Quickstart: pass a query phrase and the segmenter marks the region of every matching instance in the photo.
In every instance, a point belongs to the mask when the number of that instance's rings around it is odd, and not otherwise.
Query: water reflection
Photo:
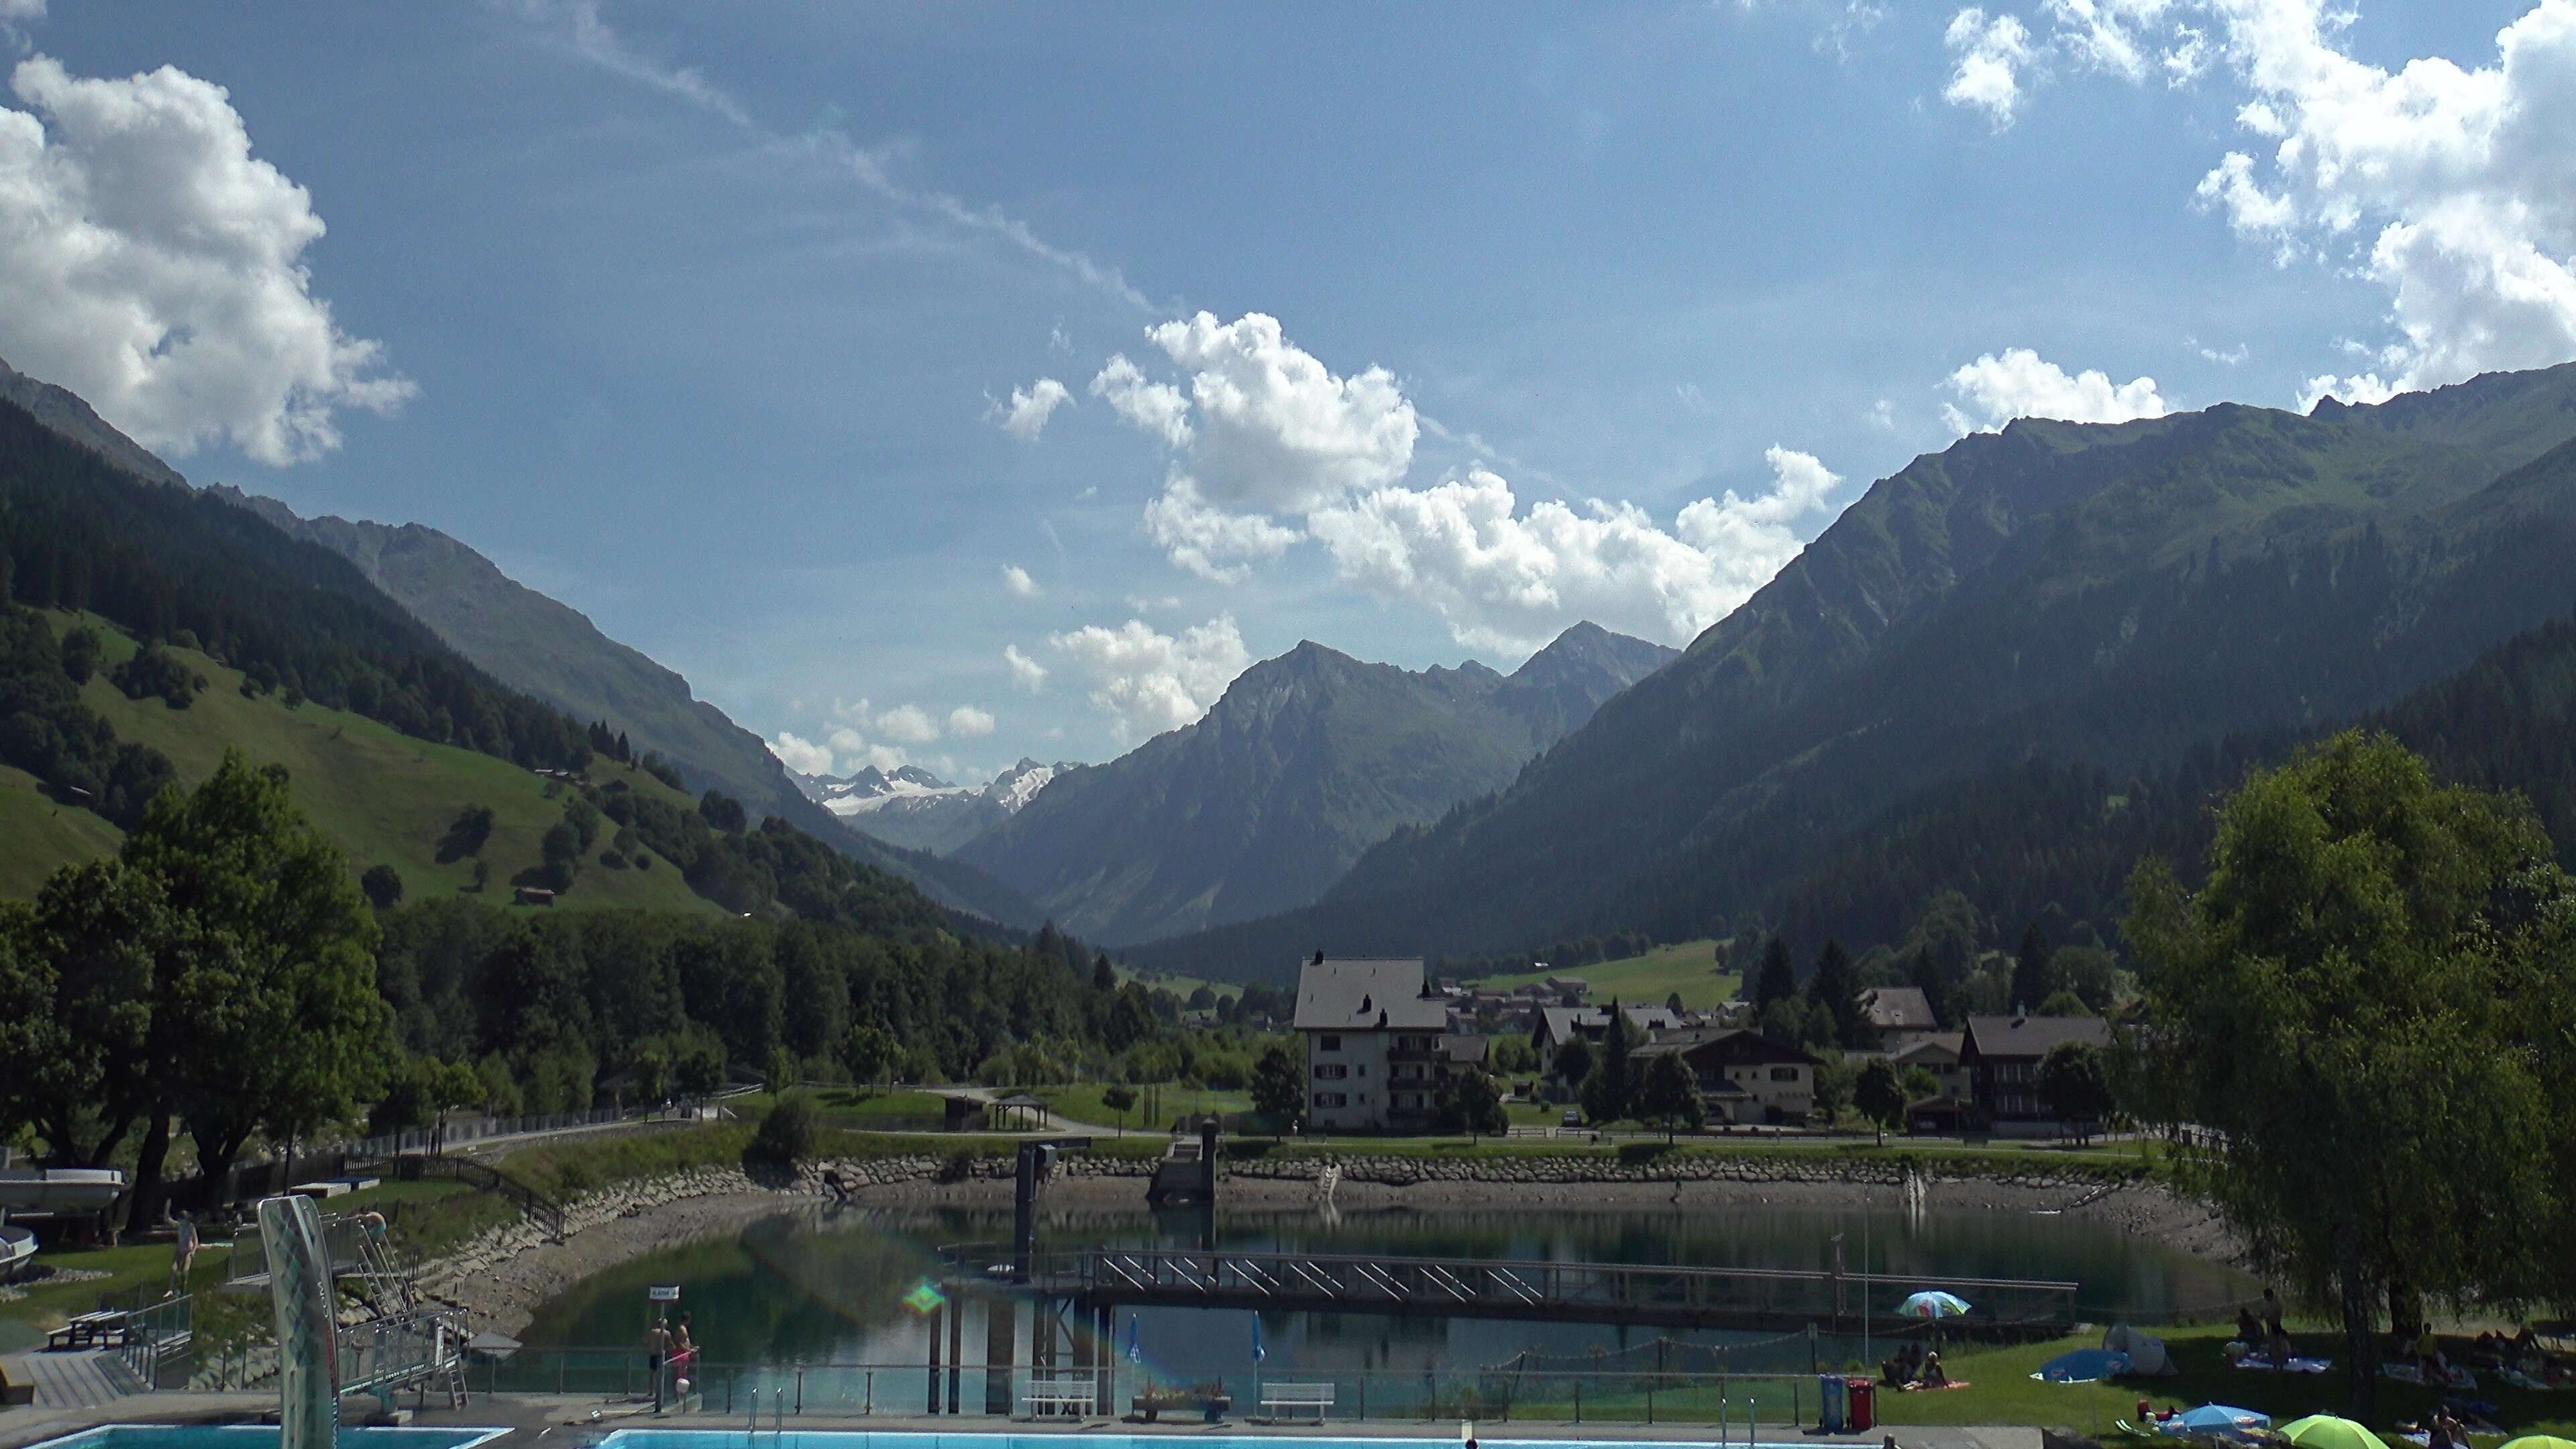
[[[2089,1219],[1923,1206],[1919,1196],[1893,1192],[1875,1209],[1747,1204],[1584,1211],[1550,1210],[1227,1211],[1216,1222],[1224,1248],[1645,1264],[1830,1268],[1838,1234],[1850,1273],[2074,1280],[2086,1317],[2158,1316],[2217,1305],[2243,1292],[2237,1275]],[[938,1273],[938,1245],[1007,1237],[1009,1213],[969,1209],[813,1209],[765,1220],[732,1235],[668,1251],[600,1274],[546,1307],[525,1336],[530,1345],[634,1345],[646,1328],[646,1285],[678,1282],[709,1360],[722,1363],[926,1363],[931,1325],[906,1299]],[[1422,1371],[1506,1363],[1525,1353],[1575,1363],[1653,1354],[1662,1330],[1583,1324],[1279,1312],[1264,1317],[1268,1373]],[[1119,1310],[1115,1331],[1122,1356],[1133,1321],[1147,1369],[1175,1377],[1245,1371],[1254,1333],[1245,1311]],[[1071,1209],[1042,1213],[1042,1246],[1198,1246],[1206,1229],[1200,1214]],[[1741,1371],[1805,1369],[1813,1356],[1851,1358],[1859,1347],[1784,1335],[1700,1331],[1670,1336],[1721,1354],[1707,1363]],[[981,1362],[986,1307],[971,1302],[961,1329],[970,1362]]]

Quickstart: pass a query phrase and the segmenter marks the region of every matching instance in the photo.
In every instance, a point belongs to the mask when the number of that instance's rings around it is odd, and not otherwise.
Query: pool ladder
[[[772,1433],[775,1440],[783,1441],[783,1422],[786,1410],[787,1391],[783,1388],[773,1391]],[[753,1389],[748,1397],[750,1401],[746,1421],[746,1445],[756,1441],[758,1430],[758,1408],[760,1396],[758,1389]]]

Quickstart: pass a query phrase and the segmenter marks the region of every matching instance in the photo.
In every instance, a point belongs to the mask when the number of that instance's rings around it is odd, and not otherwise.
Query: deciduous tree
[[[1873,1125],[1878,1145],[1883,1145],[1885,1129],[1902,1123],[1907,1101],[1902,1082],[1893,1064],[1883,1057],[1872,1057],[1862,1066],[1853,1083],[1853,1102],[1860,1114]]]
[[[1638,1102],[1639,1116],[1664,1126],[1670,1144],[1678,1127],[1699,1128],[1706,1120],[1707,1110],[1696,1075],[1677,1052],[1666,1051],[1655,1054],[1645,1071]]]

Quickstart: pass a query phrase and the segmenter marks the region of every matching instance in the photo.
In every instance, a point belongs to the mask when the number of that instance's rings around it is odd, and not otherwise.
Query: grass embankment
[[[2099,1346],[2099,1332],[2046,1343],[1944,1353],[1950,1376],[1969,1382],[1969,1389],[1934,1393],[1880,1393],[1876,1403],[1879,1422],[1902,1426],[2023,1424],[2071,1427],[2089,1433],[2113,1433],[2116,1419],[2135,1420],[2137,1402],[2144,1397],[2161,1410],[2218,1402],[2267,1413],[2279,1422],[2315,1412],[2349,1415],[2352,1405],[2343,1370],[2340,1334],[2319,1324],[2295,1335],[2300,1351],[2336,1358],[2339,1367],[2323,1376],[2233,1369],[2225,1360],[2222,1346],[2234,1337],[2230,1326],[2152,1330],[2164,1337],[2178,1373],[2170,1377],[2077,1385],[2048,1384],[2029,1377],[2046,1361],[2072,1349]],[[2486,1374],[2476,1393],[2445,1393],[2384,1379],[2379,1385],[2379,1410],[2374,1427],[2385,1431],[2399,1421],[2418,1421],[2444,1397],[2488,1399],[2500,1408],[2500,1422],[2513,1431],[2565,1434],[2576,1421],[2576,1396],[2516,1390]],[[2450,1343],[2455,1358],[2464,1344]]]
[[[1233,999],[1241,994],[1242,986],[1238,983],[1220,982],[1177,973],[1134,969],[1123,964],[1112,967],[1121,984],[1132,981],[1150,988],[1169,991],[1186,1001],[1202,986],[1207,987],[1218,1000]]]
[[[402,874],[409,898],[470,891],[475,856],[440,861],[440,842],[460,811],[473,804],[492,808],[495,826],[478,854],[490,867],[482,900],[511,903],[511,877],[540,863],[542,835],[564,817],[565,800],[546,794],[549,782],[502,759],[411,738],[361,716],[306,702],[290,710],[276,693],[255,700],[240,694],[241,674],[194,650],[167,651],[210,681],[186,709],[173,710],[160,698],[129,699],[106,677],[110,668],[137,653],[137,642],[96,617],[51,613],[57,632],[84,623],[103,638],[98,671],[82,689],[82,701],[108,720],[118,738],[153,747],[169,758],[185,786],[210,776],[230,747],[256,761],[286,766],[298,804],[347,856],[353,874],[382,861]],[[119,838],[114,828],[90,813],[61,808],[40,793],[32,776],[0,771],[0,893],[24,899],[58,866],[112,852]],[[677,871],[658,859],[649,869],[610,869],[597,861],[615,837],[615,822],[606,821],[559,908],[624,907],[714,914],[720,909],[694,894]],[[621,780],[632,790],[688,806],[692,802],[642,771],[595,759],[586,772],[600,786]]]
[[[1218,1113],[1230,1116],[1252,1111],[1249,1092],[1168,1085],[1160,1087],[1130,1087],[1138,1102],[1123,1115],[1123,1128],[1128,1132],[1166,1133],[1172,1122],[1185,1114]],[[1073,1128],[1088,1127],[1117,1131],[1122,1127],[1122,1116],[1102,1100],[1108,1087],[1102,1084],[1078,1084],[1029,1088],[1029,1093],[1047,1101],[1058,1124]],[[1148,1112],[1149,1102],[1156,1110]]]
[[[1483,989],[1508,991],[1524,985],[1543,985],[1548,978],[1578,977],[1589,984],[1591,1003],[1605,1006],[1613,997],[1628,1005],[1661,1005],[1677,992],[1685,1008],[1702,1011],[1735,999],[1740,983],[1739,977],[1716,966],[1716,941],[1705,939],[1657,947],[1639,956],[1575,967],[1552,967],[1546,970],[1490,976],[1472,983]]]
[[[0,1353],[13,1353],[41,1345],[47,1332],[77,1314],[93,1311],[104,1302],[131,1307],[139,1295],[154,1300],[169,1286],[174,1254],[168,1243],[122,1247],[50,1249],[38,1254],[38,1264],[57,1273],[104,1274],[103,1278],[39,1279],[7,1288],[14,1297],[0,1297]],[[223,1283],[229,1263],[229,1244],[210,1245],[197,1255],[187,1285],[189,1292],[208,1292]]]

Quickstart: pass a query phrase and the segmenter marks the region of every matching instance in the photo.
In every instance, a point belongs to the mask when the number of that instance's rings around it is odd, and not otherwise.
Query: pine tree
[[[1860,990],[1853,961],[1838,941],[1829,939],[1821,952],[1807,986],[1810,1001],[1832,1015],[1837,1043],[1845,1047],[1868,1046],[1865,1021],[1858,1000]]]
[[[2019,947],[2012,978],[2012,1005],[2016,1011],[2034,1012],[2057,991],[2057,975],[2054,969],[2054,954],[2040,925],[2034,920],[2027,929]]]
[[[1774,935],[1766,944],[1754,980],[1754,989],[1750,999],[1756,1016],[1774,1002],[1796,994],[1797,984],[1793,961],[1789,948],[1780,936]]]

